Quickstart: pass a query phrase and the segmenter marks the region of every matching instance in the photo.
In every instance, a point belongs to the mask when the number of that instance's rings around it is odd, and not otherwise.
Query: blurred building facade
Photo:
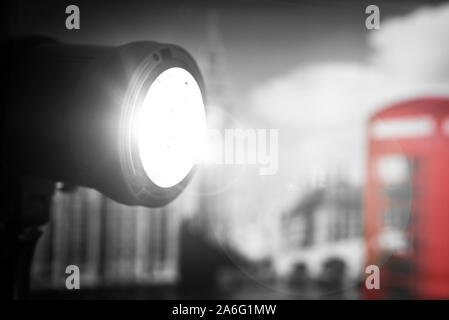
[[[128,284],[149,284],[172,283],[177,279],[178,240],[180,219],[182,215],[177,213],[183,205],[177,203],[164,209],[151,209],[140,207],[130,207],[119,204],[90,189],[80,188],[69,193],[58,190],[54,196],[50,222],[46,227],[35,253],[32,275],[34,289],[47,288],[65,288],[66,270],[67,265],[78,265],[83,287],[92,287]]]
[[[322,276],[327,262],[334,259],[342,262],[349,278],[355,279],[360,276],[363,262],[363,237],[361,195],[361,188],[351,185],[343,180],[337,179],[326,183],[325,187],[312,189],[304,195],[293,209],[285,213],[282,219],[281,227],[283,236],[283,252],[280,256],[282,261],[277,262],[283,265],[284,273],[294,272],[301,265],[308,277],[317,278]]]

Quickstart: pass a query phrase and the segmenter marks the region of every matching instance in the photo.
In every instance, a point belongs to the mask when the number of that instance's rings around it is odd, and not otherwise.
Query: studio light
[[[193,58],[184,50],[177,46],[151,42],[139,42],[116,47],[93,46],[64,44],[41,38],[17,39],[8,45],[13,49],[9,59],[8,97],[4,112],[3,137],[6,165],[22,174],[94,188],[121,203],[154,207],[164,205],[173,199],[184,189],[194,170],[197,158],[200,154],[205,132],[204,86],[200,72]]]

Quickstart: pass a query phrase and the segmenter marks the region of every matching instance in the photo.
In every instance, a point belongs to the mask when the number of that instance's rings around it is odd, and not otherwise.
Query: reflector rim
[[[153,207],[159,207],[167,204],[179,195],[185,187],[196,170],[197,165],[196,162],[185,178],[177,184],[171,187],[163,188],[154,183],[147,175],[144,169],[139,155],[138,148],[135,137],[133,135],[133,120],[147,93],[149,88],[154,81],[161,73],[170,68],[177,67],[182,68],[189,72],[198,84],[202,95],[204,106],[206,106],[206,97],[203,79],[199,70],[193,58],[183,49],[177,46],[169,45],[161,45],[160,47],[146,54],[145,57],[138,67],[131,73],[131,78],[122,103],[122,112],[120,121],[119,148],[121,168],[129,190],[132,195],[138,204]]]

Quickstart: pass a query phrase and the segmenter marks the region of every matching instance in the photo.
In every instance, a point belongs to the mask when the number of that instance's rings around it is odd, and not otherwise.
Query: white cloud
[[[394,18],[386,21],[379,32],[373,32],[369,38],[369,42],[375,50],[375,54],[373,58],[374,63],[397,76],[406,77],[411,81],[421,82],[424,80],[429,81],[448,80],[449,76],[449,5],[439,7],[425,8],[419,9],[407,16]]]

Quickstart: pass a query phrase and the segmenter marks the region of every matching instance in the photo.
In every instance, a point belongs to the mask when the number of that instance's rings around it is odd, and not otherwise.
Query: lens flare
[[[200,155],[204,140],[206,127],[205,109],[200,88],[193,76],[183,68],[173,67],[162,72],[151,85],[145,97],[137,119],[137,142],[140,159],[144,169],[150,180],[158,186],[164,188],[173,187],[183,180],[189,173]]]

